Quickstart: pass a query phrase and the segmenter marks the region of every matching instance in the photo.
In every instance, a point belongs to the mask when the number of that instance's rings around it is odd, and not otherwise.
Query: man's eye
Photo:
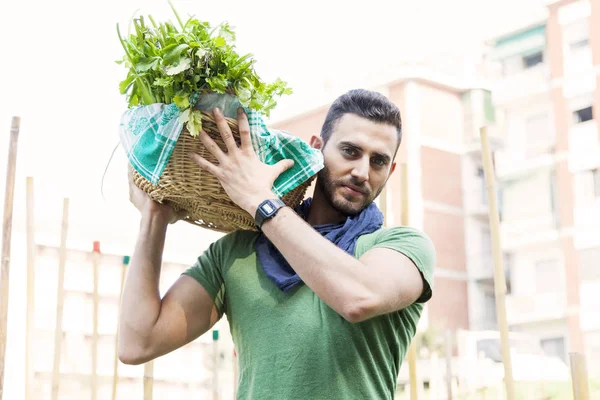
[[[348,148],[344,148],[346,149],[342,149],[342,151],[345,155],[352,156],[356,155],[356,151],[354,149]]]
[[[386,164],[385,160],[380,158],[378,158],[373,160],[373,163],[379,166],[382,166]]]

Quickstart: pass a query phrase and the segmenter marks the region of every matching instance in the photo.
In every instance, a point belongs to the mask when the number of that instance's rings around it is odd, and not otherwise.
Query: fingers
[[[227,147],[229,153],[237,150],[237,145],[227,122],[221,111],[216,107],[213,111],[213,115],[215,119],[216,124],[225,143]]]
[[[280,161],[274,165],[278,170],[278,175],[282,174],[284,172],[290,168],[294,165],[294,161],[290,159],[285,159]]]
[[[187,155],[203,169],[209,172],[215,176],[218,176],[218,167],[199,155],[195,153],[190,153]]]
[[[221,149],[216,143],[208,134],[205,130],[201,130],[199,136],[201,141],[204,145],[207,150],[220,162],[218,163],[223,163],[226,156]]]
[[[241,148],[245,150],[252,149],[252,144],[251,140],[249,122],[246,114],[241,106],[238,110],[238,128],[241,140]]]

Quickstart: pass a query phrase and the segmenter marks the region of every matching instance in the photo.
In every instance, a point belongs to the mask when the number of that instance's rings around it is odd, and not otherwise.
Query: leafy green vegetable
[[[157,103],[175,103],[182,113],[181,121],[186,124],[188,131],[195,137],[201,129],[201,113],[190,104],[190,96],[195,93],[227,93],[237,96],[242,105],[269,116],[270,112],[276,105],[276,97],[293,93],[286,83],[278,78],[272,83],[263,82],[254,70],[255,61],[252,54],[239,55],[235,49],[235,34],[231,26],[226,22],[212,28],[209,23],[191,17],[184,23],[171,3],[179,28],[170,22],[157,23],[149,16],[150,26],[142,16],[133,20],[134,32],[123,38],[117,24],[117,33],[125,53],[122,59],[116,62],[128,68],[127,76],[119,84],[120,93],[127,96],[128,106],[132,107]]]

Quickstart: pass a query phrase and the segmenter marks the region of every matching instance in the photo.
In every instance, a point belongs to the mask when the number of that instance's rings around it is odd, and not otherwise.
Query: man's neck
[[[317,186],[314,191],[308,215],[307,222],[312,226],[340,223],[344,222],[347,217],[343,214],[333,208],[319,187]]]

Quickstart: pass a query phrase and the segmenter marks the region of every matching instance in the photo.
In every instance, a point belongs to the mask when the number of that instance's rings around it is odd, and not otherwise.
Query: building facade
[[[508,321],[511,330],[530,333],[538,337],[544,352],[567,361],[569,352],[583,352],[587,355],[592,373],[599,373],[597,362],[600,358],[600,128],[597,111],[600,107],[600,92],[596,79],[600,71],[600,0],[562,0],[548,3],[547,19],[494,39],[488,55],[492,81],[493,99],[497,114],[501,116],[498,127],[506,138],[505,145],[496,155],[496,171],[502,187],[502,210],[501,237],[503,248],[511,257],[510,281],[512,289],[507,298]]]

